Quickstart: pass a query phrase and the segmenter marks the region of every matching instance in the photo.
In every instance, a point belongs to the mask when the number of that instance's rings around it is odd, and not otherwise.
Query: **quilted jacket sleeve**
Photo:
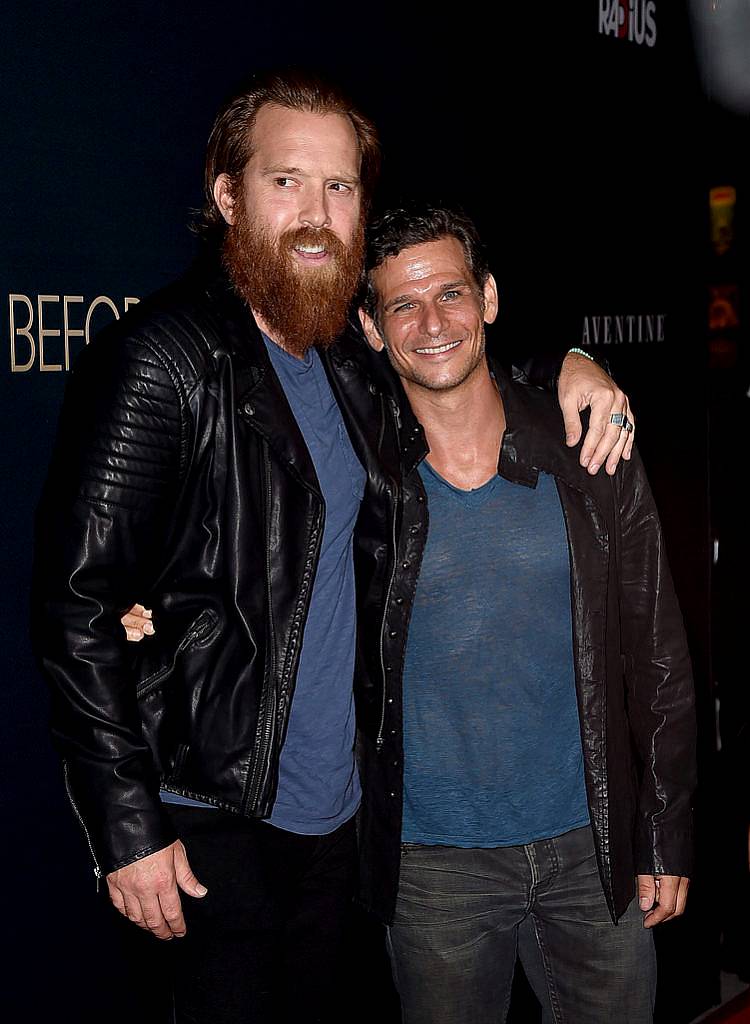
[[[630,726],[642,768],[636,839],[636,872],[690,876],[692,861],[692,820],[691,803],[696,780],[695,757],[695,724],[692,674],[687,641],[668,563],[658,515],[639,455],[635,451],[631,463],[622,463],[615,487],[619,495],[621,534],[620,559],[622,644]]]
[[[83,825],[100,875],[169,845],[176,837],[158,799],[158,777],[142,736],[133,680],[120,615],[148,590],[179,490],[186,438],[185,406],[176,377],[147,338],[139,340],[99,337],[83,355],[71,377],[63,409],[60,432],[38,520],[36,563],[36,640],[52,689],[53,733],[64,759],[68,794]]]

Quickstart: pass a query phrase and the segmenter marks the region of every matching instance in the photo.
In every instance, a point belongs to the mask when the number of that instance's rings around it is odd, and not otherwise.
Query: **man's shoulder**
[[[566,445],[564,420],[556,393],[529,384],[507,379],[501,386],[508,425],[518,461],[561,478],[584,493],[589,493],[603,501],[609,501],[612,480],[603,470],[593,476],[579,463],[581,442],[572,448]],[[588,409],[581,413],[583,425],[582,438],[588,425]]]
[[[536,432],[541,438],[545,435],[559,439],[564,423],[562,414],[556,394],[532,384],[517,380],[505,374],[505,379],[500,384],[500,388],[509,417],[525,427],[534,427]]]
[[[253,319],[222,276],[210,276],[193,268],[182,277],[147,297],[98,334],[89,347],[91,351],[87,358],[94,361],[110,358],[127,359],[130,353],[150,353],[153,359],[188,386],[201,378],[212,364],[216,351],[230,344],[241,335],[248,335],[253,329]]]

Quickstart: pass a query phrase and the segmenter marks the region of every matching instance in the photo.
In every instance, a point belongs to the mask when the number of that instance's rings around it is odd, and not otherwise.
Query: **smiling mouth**
[[[419,354],[426,354],[430,355],[435,354],[440,354],[452,350],[461,344],[461,339],[438,346],[419,348],[415,349],[415,352]]]
[[[294,246],[294,250],[301,255],[306,256],[319,257],[327,254],[327,249],[322,245],[306,245],[303,244]]]

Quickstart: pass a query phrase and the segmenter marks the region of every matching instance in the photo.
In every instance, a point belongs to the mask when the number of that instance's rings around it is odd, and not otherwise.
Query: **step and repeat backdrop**
[[[94,333],[186,268],[195,251],[190,212],[200,204],[203,150],[216,107],[251,69],[298,62],[343,80],[381,126],[386,157],[381,201],[417,194],[461,203],[478,222],[491,254],[503,306],[491,343],[511,356],[578,345],[605,356],[636,408],[640,444],[659,504],[695,659],[705,786],[710,789],[713,715],[708,666],[709,541],[707,487],[703,258],[707,205],[698,122],[701,103],[688,20],[682,5],[658,0],[582,0],[575,4],[426,6],[386,3],[345,8],[292,0],[278,9],[259,3],[42,3],[10,1],[3,16],[3,141],[0,181],[4,228],[0,245],[0,331],[4,564],[2,579],[2,768],[5,830],[3,884],[13,951],[8,994],[28,1020],[42,1020],[45,1007],[79,1023],[161,1014],[160,968],[138,937],[120,934],[96,891],[85,845],[65,801],[60,771],[47,737],[47,693],[29,649],[28,609],[33,522],[68,370]],[[660,935],[660,1019],[685,1022],[715,998],[718,941],[710,907],[714,892],[697,877],[690,915]],[[363,927],[361,960],[375,965],[353,973],[357,988],[396,1021],[378,934]],[[699,866],[711,862],[709,799],[699,803]]]

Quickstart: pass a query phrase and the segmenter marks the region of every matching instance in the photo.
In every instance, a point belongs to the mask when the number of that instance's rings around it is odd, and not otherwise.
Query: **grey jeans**
[[[401,998],[404,1024],[499,1024],[506,1021],[516,958],[520,958],[531,986],[542,1005],[544,1024],[649,1024],[652,1020],[656,981],[656,964],[651,932],[642,927],[643,916],[635,898],[617,925],[612,923],[602,890],[589,826],[524,846],[487,849],[403,845],[400,881],[395,920],[387,935],[394,979]]]

